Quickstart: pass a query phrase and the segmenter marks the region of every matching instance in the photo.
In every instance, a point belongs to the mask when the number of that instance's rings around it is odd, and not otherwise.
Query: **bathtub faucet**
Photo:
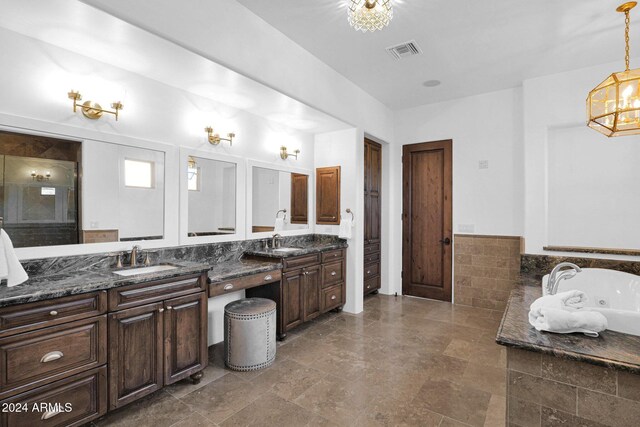
[[[580,267],[575,264],[568,262],[562,262],[557,265],[553,269],[549,276],[547,284],[547,291],[549,295],[556,295],[560,281],[567,279],[573,278],[576,274],[582,271]],[[561,270],[565,267],[569,267],[569,269]]]

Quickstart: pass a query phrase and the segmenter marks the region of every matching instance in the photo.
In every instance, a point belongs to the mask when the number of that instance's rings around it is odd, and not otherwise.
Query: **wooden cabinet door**
[[[123,406],[141,397],[149,394],[163,387],[163,303],[159,302],[116,312],[109,315],[109,363],[109,408],[113,409]]]
[[[174,383],[204,369],[208,363],[207,338],[207,299],[205,292],[164,301],[164,381],[165,385]]]
[[[291,176],[291,224],[308,224],[308,175],[292,173]]]
[[[316,169],[316,224],[338,225],[340,221],[340,166]]]
[[[382,157],[382,146],[370,140],[365,140],[365,185],[364,200],[365,206],[364,223],[364,244],[377,243],[381,242],[381,179]]]
[[[303,305],[302,301],[303,291],[303,277],[302,270],[296,270],[284,274],[282,279],[283,295],[283,306],[284,328],[285,331],[297,326],[303,322]]]
[[[303,272],[303,301],[304,321],[308,321],[316,317],[320,314],[320,266],[316,266],[305,268]]]

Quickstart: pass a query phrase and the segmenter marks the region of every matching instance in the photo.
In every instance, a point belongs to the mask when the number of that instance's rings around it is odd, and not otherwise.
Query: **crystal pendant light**
[[[616,10],[625,14],[625,41],[626,49],[625,59],[626,69],[622,72],[615,72],[590,92],[587,98],[587,104],[588,126],[600,132],[609,137],[625,135],[640,134],[640,69],[629,69],[629,42],[630,10],[636,6],[638,2],[632,1],[619,6]]]
[[[393,17],[393,12],[391,0],[349,0],[350,2],[348,9],[348,21],[353,28],[364,32],[371,31],[380,30],[387,26]]]

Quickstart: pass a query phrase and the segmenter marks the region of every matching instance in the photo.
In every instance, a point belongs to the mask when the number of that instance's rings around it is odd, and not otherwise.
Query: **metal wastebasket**
[[[224,358],[226,366],[233,370],[242,371],[248,371],[261,369],[270,365],[274,362],[276,354],[276,303],[272,300],[261,298],[249,298],[235,301],[226,305],[224,311]]]

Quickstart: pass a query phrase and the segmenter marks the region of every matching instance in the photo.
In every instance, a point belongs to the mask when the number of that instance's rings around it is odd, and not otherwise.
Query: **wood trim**
[[[403,294],[435,299],[446,301],[451,301],[452,295],[452,254],[453,250],[452,219],[452,150],[453,140],[442,140],[413,144],[403,146],[403,211],[402,215],[403,225],[403,264]],[[411,216],[412,210],[411,200],[412,190],[411,185],[412,181],[411,158],[414,152],[443,150],[443,181],[442,206],[443,210],[442,227],[443,239],[448,238],[452,241],[447,245],[443,245],[442,288],[426,287],[417,294],[416,287],[411,285],[411,271],[412,265],[411,242],[415,237],[412,232]]]
[[[274,226],[252,226],[252,231],[253,233],[268,232],[273,232],[274,230]]]

